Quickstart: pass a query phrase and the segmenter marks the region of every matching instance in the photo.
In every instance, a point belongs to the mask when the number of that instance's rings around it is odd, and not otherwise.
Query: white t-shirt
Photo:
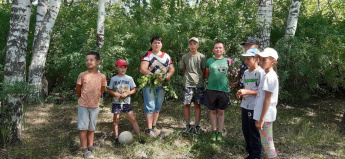
[[[261,82],[260,81],[259,90],[257,96],[256,104],[254,110],[254,117],[252,117],[256,120],[260,120],[260,117],[262,112],[263,104],[265,97],[265,91],[271,92],[271,99],[268,110],[264,119],[265,122],[272,122],[276,120],[276,116],[277,112],[276,106],[278,101],[278,97],[279,85],[278,77],[275,71],[271,70],[270,72],[266,73]]]
[[[136,87],[136,86],[132,77],[127,75],[123,76],[117,76],[119,75],[112,77],[109,83],[109,84],[108,88],[113,90],[115,92],[122,94],[126,92],[130,92],[131,90],[132,89]],[[112,102],[118,104],[130,104],[130,96],[128,96],[125,98],[116,99],[114,95]]]
[[[261,79],[263,79],[263,76],[266,74],[264,70],[260,67],[257,68],[251,72],[249,70],[251,69],[247,69],[244,73],[241,80],[241,84],[242,82],[244,86],[244,89],[254,91],[258,91]],[[254,110],[255,103],[256,99],[256,95],[251,95],[247,94],[249,95],[243,95],[242,98],[241,107],[248,110]]]

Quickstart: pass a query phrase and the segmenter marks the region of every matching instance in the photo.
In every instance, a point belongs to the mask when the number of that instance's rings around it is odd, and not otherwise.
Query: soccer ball
[[[127,144],[132,142],[133,141],[133,137],[132,133],[128,131],[125,131],[121,133],[120,134],[118,138],[119,143],[122,144]]]

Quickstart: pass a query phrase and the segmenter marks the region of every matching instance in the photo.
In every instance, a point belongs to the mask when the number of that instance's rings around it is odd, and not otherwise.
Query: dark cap
[[[244,45],[245,43],[249,44],[253,44],[258,45],[258,41],[254,38],[252,37],[248,37],[244,42],[239,45]]]

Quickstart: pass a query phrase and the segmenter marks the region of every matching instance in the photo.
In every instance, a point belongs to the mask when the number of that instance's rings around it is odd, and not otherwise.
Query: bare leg
[[[224,110],[217,109],[216,112],[217,110],[217,114],[218,128],[218,132],[223,132],[224,120]]]
[[[217,117],[216,110],[210,110],[210,119],[211,123],[212,131],[216,131],[217,129],[216,124],[217,126]]]
[[[145,116],[147,124],[148,129],[152,129],[152,128],[153,114],[145,114]]]
[[[87,146],[93,146],[94,138],[94,131],[87,131]]]
[[[127,112],[126,114],[134,129],[137,134],[140,134],[140,130],[134,114],[133,111],[129,111],[131,112]]]
[[[117,137],[118,137],[118,126],[120,114],[114,114],[113,119],[113,128],[114,136]]]
[[[87,130],[79,130],[79,134],[80,142],[82,149],[88,148],[87,147]]]
[[[190,120],[190,104],[186,104],[185,106],[184,104],[184,119],[186,120]]]
[[[201,117],[201,109],[200,104],[194,103],[195,113],[195,121],[200,121]]]
[[[156,122],[157,122],[159,116],[159,112],[154,112],[153,114],[153,118],[152,125],[156,126]]]

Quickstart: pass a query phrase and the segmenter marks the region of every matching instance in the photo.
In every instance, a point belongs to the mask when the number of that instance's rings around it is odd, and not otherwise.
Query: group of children
[[[228,106],[230,102],[230,98],[229,93],[230,87],[240,87],[235,97],[242,99],[241,107],[242,111],[242,128],[246,144],[246,150],[249,155],[246,159],[253,159],[260,158],[262,145],[264,147],[265,153],[265,158],[278,158],[273,142],[272,126],[277,114],[276,106],[278,101],[278,94],[279,86],[277,73],[273,69],[276,65],[278,57],[277,52],[271,48],[266,48],[262,53],[258,49],[258,43],[256,39],[249,37],[242,44],[246,52],[240,56],[245,57],[239,72],[238,81],[233,83],[227,79],[229,64],[224,56],[225,50],[225,44],[219,41],[214,43],[212,50],[214,54],[213,58],[206,60],[206,56],[198,52],[199,42],[198,38],[194,37],[188,40],[190,52],[183,56],[180,65],[184,75],[183,80],[184,89],[183,93],[184,113],[184,117],[186,124],[185,132],[194,132],[196,135],[201,133],[200,125],[201,108],[201,104],[205,104],[210,111],[210,119],[212,130],[210,141],[222,141],[222,137],[224,122],[224,111]],[[81,146],[85,158],[92,158],[94,133],[99,110],[99,98],[104,91],[107,84],[106,78],[104,74],[98,72],[97,66],[100,62],[100,55],[96,52],[89,52],[86,57],[86,64],[89,71],[82,72],[78,77],[76,89],[78,97],[78,127]],[[114,114],[113,121],[113,129],[115,137],[114,142],[118,142],[118,127],[120,111],[125,112],[137,135],[141,133],[130,104],[130,95],[134,94],[136,85],[132,77],[126,75],[128,66],[125,60],[119,59],[114,66],[119,74],[111,78],[108,88],[108,93],[113,96],[112,108],[111,112]],[[161,51],[162,45],[162,38],[154,36],[151,40],[151,48],[142,58],[140,71],[143,75],[154,74],[159,74],[167,80],[174,74],[175,70],[169,55]],[[147,86],[143,91],[145,110],[145,116],[148,128],[147,133],[149,137],[156,137],[159,133],[156,124],[164,98],[165,92],[162,87],[151,88]],[[195,110],[195,127],[193,128],[190,123],[190,107],[193,102]],[[207,79],[206,91],[204,87],[205,79]]]

